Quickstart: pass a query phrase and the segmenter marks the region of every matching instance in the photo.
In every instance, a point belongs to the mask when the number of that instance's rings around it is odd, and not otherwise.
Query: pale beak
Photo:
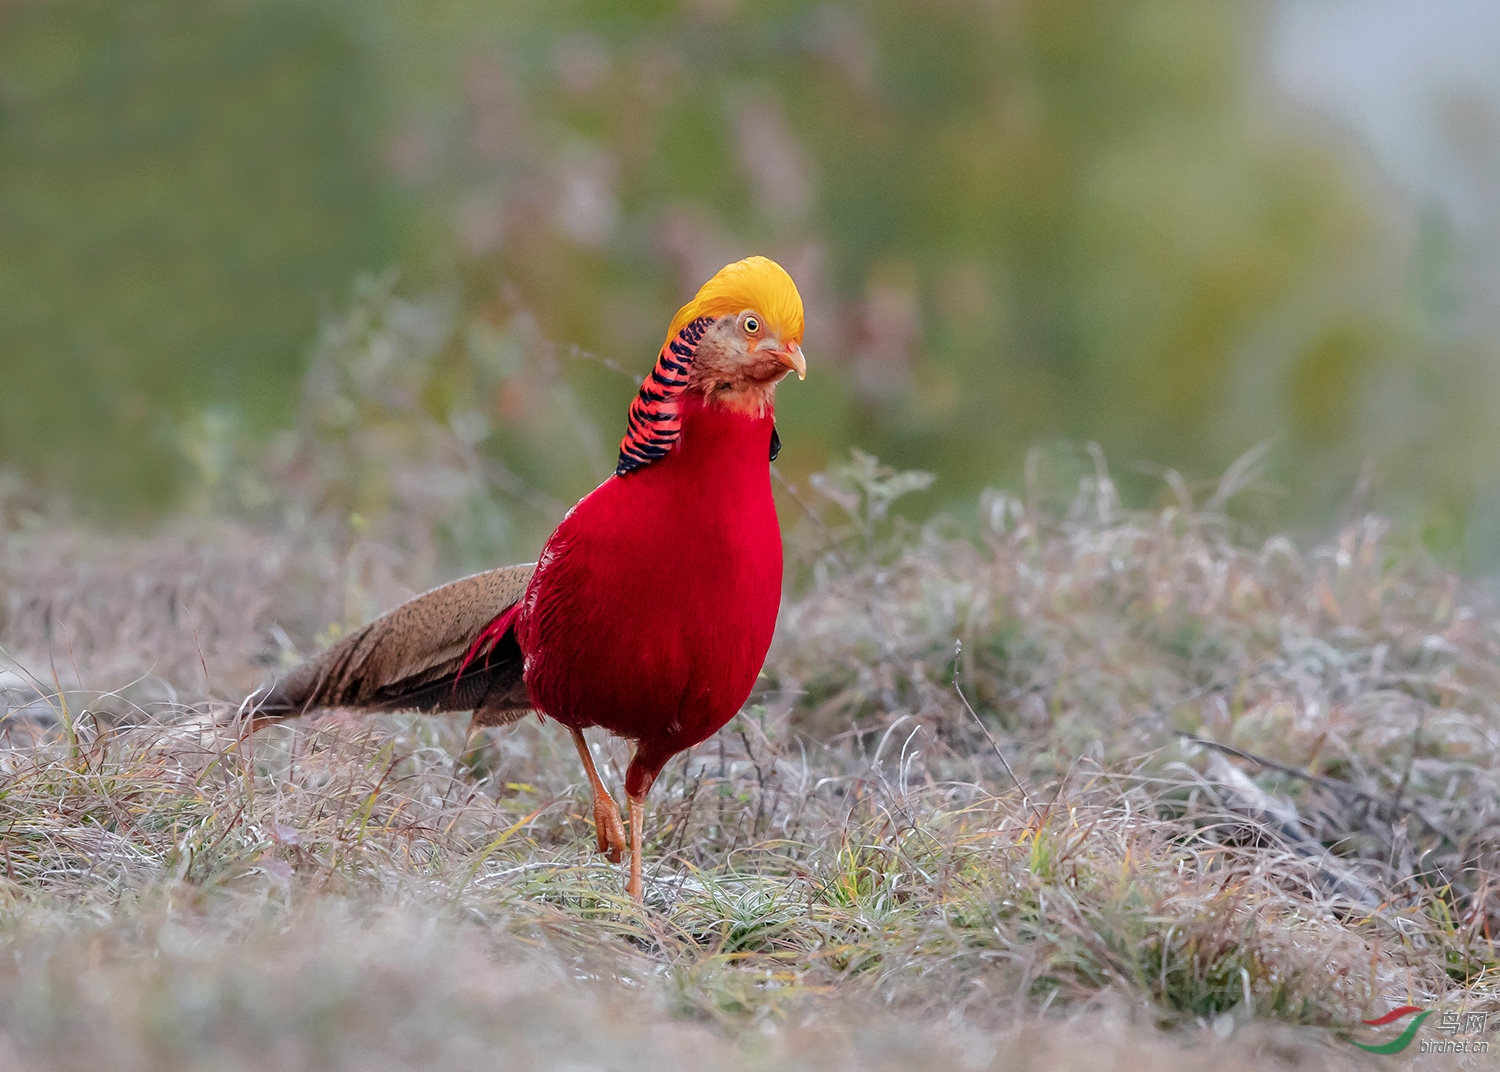
[[[775,352],[777,357],[790,369],[796,372],[800,380],[805,380],[807,365],[800,345],[793,343],[785,348]]]

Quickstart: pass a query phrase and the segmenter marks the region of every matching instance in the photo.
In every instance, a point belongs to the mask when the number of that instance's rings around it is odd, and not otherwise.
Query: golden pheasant
[[[791,277],[771,259],[752,257],[722,268],[674,317],[657,361],[631,405],[615,472],[573,508],[544,545],[537,563],[500,568],[446,584],[391,611],[290,672],[251,701],[252,727],[319,708],[377,711],[473,711],[474,726],[500,726],[535,710],[569,727],[591,787],[598,848],[618,863],[626,843],[619,809],[597,773],[582,731],[595,726],[635,742],[624,785],[630,812],[630,896],[642,896],[641,852],[645,797],[669,758],[711,736],[739,710],[752,690],[771,642],[782,591],[782,544],[768,470],[780,447],[774,421],[775,386],[792,370],[805,377],[803,304]]]

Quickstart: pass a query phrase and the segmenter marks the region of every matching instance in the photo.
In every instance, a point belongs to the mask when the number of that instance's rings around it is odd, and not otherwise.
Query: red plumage
[[[680,440],[665,457],[625,476],[612,476],[571,511],[546,544],[514,620],[528,694],[537,709],[575,729],[597,726],[640,743],[627,775],[627,794],[643,796],[668,758],[712,735],[738,711],[751,691],[771,642],[781,595],[782,547],[767,463],[773,424],[770,411],[756,417],[708,404],[692,394],[683,400]]]

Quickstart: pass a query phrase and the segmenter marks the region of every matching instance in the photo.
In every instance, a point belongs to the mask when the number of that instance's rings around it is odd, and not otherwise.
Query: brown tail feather
[[[255,726],[326,707],[374,711],[414,710],[425,712],[474,710],[476,723],[491,725],[513,720],[530,707],[522,677],[522,656],[513,634],[502,636],[491,651],[464,665],[476,636],[492,621],[520,598],[536,566],[525,564],[480,573],[436,588],[390,611],[280,678],[261,696],[247,704]]]

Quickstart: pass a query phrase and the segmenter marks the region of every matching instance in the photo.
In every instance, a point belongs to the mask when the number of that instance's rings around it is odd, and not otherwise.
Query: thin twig
[[[1398,806],[1410,782],[1411,775],[1420,749],[1422,732],[1425,726],[1428,708],[1424,705],[1419,716],[1418,723],[1413,734],[1410,754],[1400,782],[1396,789],[1395,800]]]
[[[804,513],[823,538],[827,549],[846,572],[852,572],[853,567],[840,548],[838,539],[818,514],[802,498],[795,487],[779,470],[773,463],[770,468],[771,475],[787,495]]]
[[[576,360],[596,364],[632,382],[638,389],[644,381],[643,377],[626,369],[613,359],[595,354],[574,344],[565,349],[554,343],[549,343],[556,354]]]
[[[955,640],[955,669],[953,682],[955,691],[988,740],[1005,770],[1021,794],[1023,803],[1039,822],[1042,817],[1041,812],[1031,800],[1028,791],[1011,766],[997,742],[964,694],[959,681],[962,650],[962,640]]]
[[[1362,790],[1346,782],[1313,773],[1225,744],[1184,731],[1174,731],[1176,736],[1227,755],[1255,763],[1263,767],[1319,786],[1337,794],[1353,797],[1374,805],[1417,817],[1431,830],[1457,845],[1458,839],[1433,822],[1418,809],[1395,800]]]

